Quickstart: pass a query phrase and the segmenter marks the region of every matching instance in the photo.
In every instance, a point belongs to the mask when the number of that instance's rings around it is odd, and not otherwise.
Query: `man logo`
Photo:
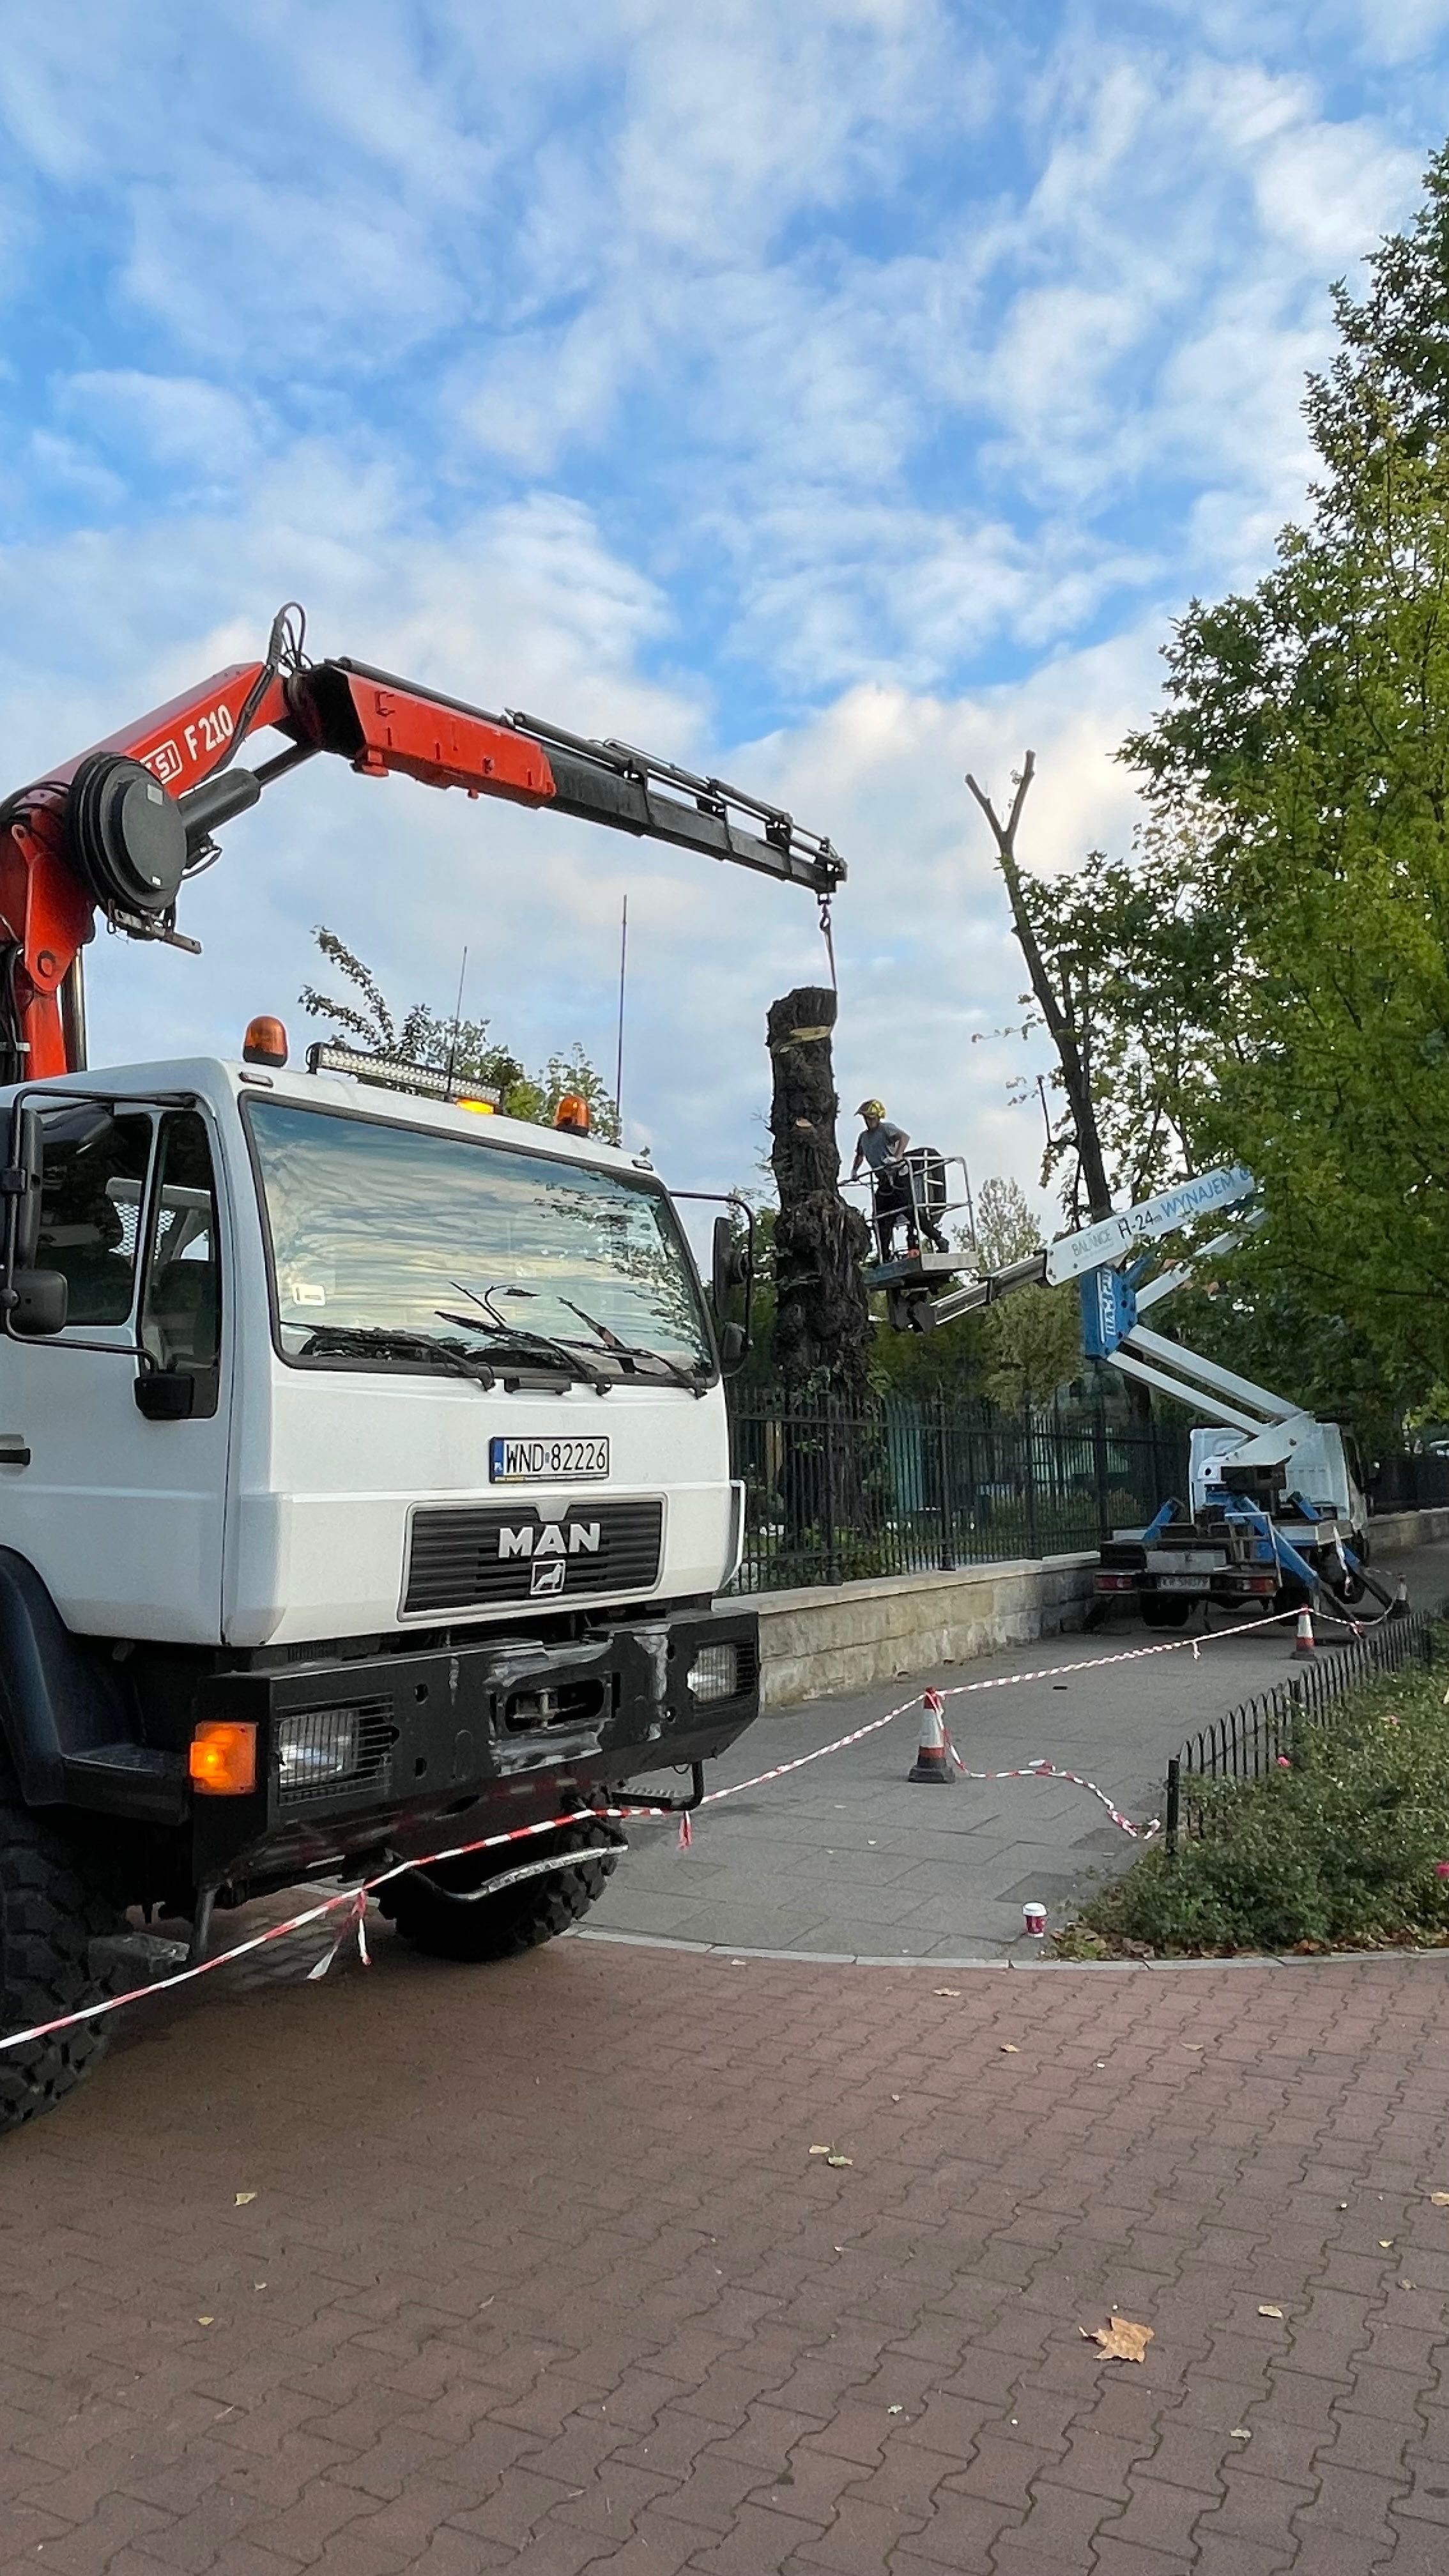
[[[563,1557],[552,1557],[541,1561],[534,1562],[531,1569],[530,1596],[535,1597],[559,1594],[564,1588],[566,1569]]]
[[[537,1530],[532,1526],[500,1527],[498,1551],[500,1561],[518,1557],[535,1561],[584,1554],[599,1554],[602,1524],[595,1522],[544,1523]]]

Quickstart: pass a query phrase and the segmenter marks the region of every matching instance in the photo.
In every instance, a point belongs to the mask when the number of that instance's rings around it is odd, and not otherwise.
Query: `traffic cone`
[[[921,1727],[916,1761],[907,1775],[909,1781],[937,1785],[952,1785],[953,1769],[944,1726],[944,1704],[940,1694],[934,1690],[928,1690],[923,1694]]]
[[[1310,1609],[1305,1604],[1298,1613],[1293,1656],[1294,1660],[1316,1660],[1318,1652],[1314,1638]]]

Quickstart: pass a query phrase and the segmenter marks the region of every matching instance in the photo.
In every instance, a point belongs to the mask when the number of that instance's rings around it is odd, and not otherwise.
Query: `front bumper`
[[[221,1883],[259,1893],[367,1852],[412,1857],[569,1811],[642,1774],[661,1772],[718,1756],[752,1722],[759,1709],[758,1623],[754,1612],[730,1609],[621,1622],[585,1640],[557,1646],[492,1637],[473,1644],[354,1660],[327,1659],[213,1678],[197,1715],[250,1722],[258,1729],[258,1788],[253,1795],[191,1800],[192,1875],[196,1885]]]

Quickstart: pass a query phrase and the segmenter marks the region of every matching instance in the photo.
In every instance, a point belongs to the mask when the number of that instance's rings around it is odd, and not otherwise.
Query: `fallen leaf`
[[[254,2190],[235,2193],[235,2206],[240,2207],[254,2202],[258,2195]]]
[[[1205,2046],[1203,2043],[1183,2043],[1184,2048],[1191,2053],[1203,2053]]]
[[[1154,2339],[1154,2330],[1121,2317],[1113,2313],[1107,2326],[1091,2330],[1079,2329],[1083,2339],[1095,2341],[1106,2356],[1140,2363],[1144,2360],[1146,2345]]]
[[[903,2097],[899,2094],[892,2094],[890,2098],[893,2104],[899,2104]],[[1449,2200],[1449,2195],[1442,2195],[1447,2200]],[[1436,2199],[1441,2196],[1435,2195]]]
[[[828,2145],[819,2144],[809,2146],[808,2153],[811,2157],[829,2156],[831,2150]]]
[[[1407,2279],[1400,2279],[1397,2285],[1401,2290],[1408,2291],[1413,2291],[1416,2285],[1411,2281]]]
[[[1388,2250],[1392,2248],[1395,2242],[1393,2237],[1378,2240],[1380,2250]]]
[[[838,2169],[852,2166],[854,2160],[847,2156],[836,2154],[829,2154],[826,2161],[829,2167]]]
[[[216,2320],[210,2315],[202,2315],[197,2318],[198,2325],[209,2326]]]
[[[962,1991],[957,1989],[944,1988],[932,1990],[937,1997],[951,1999],[959,1999]]]
[[[1020,2052],[1016,2045],[1012,2043],[1000,2043],[1001,2053],[1015,2054]]]
[[[1280,2306],[1269,2303],[1264,2303],[1259,2305],[1257,2312],[1261,2317],[1281,2320],[1285,2313]]]
[[[1429,2194],[1431,2203],[1438,2206],[1449,2206],[1449,2191],[1434,2191]]]
[[[888,2406],[887,2413],[892,2416],[899,2416],[904,2413],[904,2409],[901,2404]]]
[[[1241,2441],[1249,2441],[1252,2437],[1251,2429],[1243,2427],[1231,2428],[1229,2438]]]

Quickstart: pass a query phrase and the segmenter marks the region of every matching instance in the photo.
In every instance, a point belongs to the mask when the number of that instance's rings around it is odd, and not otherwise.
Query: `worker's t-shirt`
[[[876,1127],[863,1129],[857,1150],[860,1157],[872,1171],[877,1171],[888,1162],[895,1160],[899,1151],[906,1143],[906,1132],[898,1126],[887,1121],[881,1121]]]

